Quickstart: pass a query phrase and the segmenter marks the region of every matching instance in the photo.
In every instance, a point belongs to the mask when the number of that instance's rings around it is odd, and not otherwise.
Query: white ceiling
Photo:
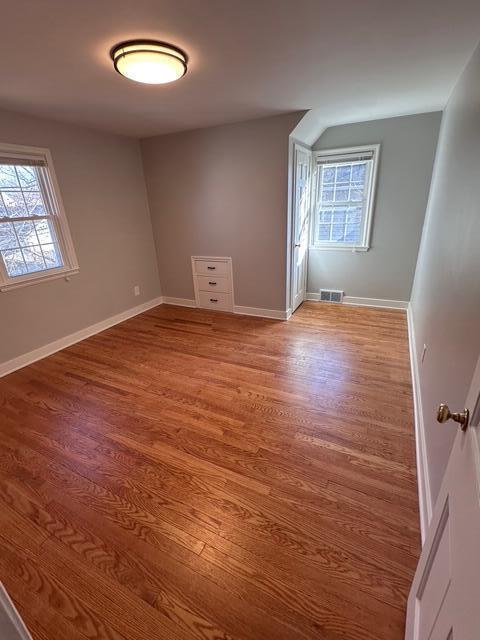
[[[480,2],[476,0],[76,0],[14,0],[2,3],[0,47],[0,107],[41,115],[134,136],[145,136],[248,119],[288,111],[316,108],[326,125],[439,109],[443,107],[455,82],[480,37]],[[166,40],[186,49],[190,57],[189,73],[177,83],[160,86],[145,86],[126,80],[114,72],[109,57],[110,47],[121,40],[142,37]]]

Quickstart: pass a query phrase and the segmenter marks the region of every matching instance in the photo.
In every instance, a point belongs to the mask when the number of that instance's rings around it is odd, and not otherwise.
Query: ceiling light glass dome
[[[175,81],[182,77],[187,72],[187,55],[180,49],[167,43],[148,40],[137,40],[120,43],[112,49],[111,55],[116,71],[127,78],[138,82],[150,84],[163,84]]]

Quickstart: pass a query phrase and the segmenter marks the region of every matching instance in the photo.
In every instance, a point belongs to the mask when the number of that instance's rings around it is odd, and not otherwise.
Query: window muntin
[[[311,245],[315,248],[352,248],[367,249],[368,245],[373,199],[374,180],[376,169],[377,147],[327,152],[319,152],[315,155],[317,167]]]
[[[59,194],[55,189],[53,167],[47,150],[34,149],[6,146],[0,148],[0,288],[5,289],[60,275],[75,272],[78,268],[66,220],[60,205]]]

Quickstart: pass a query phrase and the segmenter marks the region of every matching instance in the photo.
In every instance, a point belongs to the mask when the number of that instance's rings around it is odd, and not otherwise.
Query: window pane
[[[332,227],[332,239],[336,242],[343,242],[344,240],[344,235],[345,225],[343,224],[334,224]]]
[[[352,170],[352,181],[358,181],[363,182],[365,178],[366,166],[366,162],[365,162],[353,165]]]
[[[323,223],[331,223],[332,219],[332,215],[333,213],[332,209],[324,209],[320,211],[320,222]]]
[[[8,275],[12,277],[64,266],[63,261],[52,224],[49,220],[31,220],[14,222],[0,223],[0,251],[3,258]]]
[[[20,187],[14,165],[0,165],[0,189],[19,189]]]
[[[352,207],[348,209],[348,222],[360,224],[362,219],[362,208],[360,207]]]
[[[361,239],[362,207],[352,207],[348,209],[348,213],[346,219],[347,222],[345,236],[345,242],[359,243]]]
[[[346,187],[341,186],[341,187],[337,186],[335,193],[335,201],[338,202],[343,202],[348,201],[349,190],[348,186]]]
[[[322,242],[327,241],[329,241],[330,237],[330,232],[331,226],[326,224],[319,224],[318,241]]]
[[[2,193],[3,201],[5,205],[6,209],[6,215],[9,217],[23,217],[28,215],[28,213],[23,197],[22,193],[19,191],[16,192],[12,191],[3,191]]]
[[[43,219],[34,222],[36,231],[40,244],[48,244],[54,242],[55,235],[51,227],[51,223],[47,220]]]
[[[334,197],[334,192],[333,188],[328,188],[324,187],[322,190],[321,196],[321,200],[324,202],[333,201]]]
[[[19,178],[20,185],[23,190],[30,190],[39,191],[40,189],[38,181],[35,167],[29,166],[16,166],[18,178]]]
[[[336,209],[333,215],[333,223],[336,224],[340,224],[344,225],[346,223],[347,211],[346,209]]]
[[[364,198],[364,193],[363,189],[357,189],[353,188],[352,190],[351,188],[349,200],[352,201],[360,201]]]
[[[34,247],[23,248],[22,251],[27,269],[29,273],[38,271],[43,270],[46,268],[42,252],[40,246],[32,246]]]
[[[25,264],[21,250],[17,249],[18,250],[6,250],[1,252],[7,272],[10,277],[18,276],[27,273],[27,268]]]
[[[345,242],[349,242],[356,243],[360,242],[360,225],[356,224],[347,224],[346,227],[345,238]]]
[[[59,267],[63,266],[58,245],[54,244],[50,244],[41,246],[47,269]]]
[[[41,193],[37,191],[25,191],[24,196],[28,211],[30,215],[46,215],[46,211]]]
[[[322,178],[324,183],[329,183],[334,182],[335,176],[335,168],[331,167],[323,167],[322,172]]]
[[[15,234],[13,224],[8,222],[9,223],[0,223],[0,250],[7,249],[12,249],[18,247],[17,238]]]
[[[337,167],[337,171],[336,180],[338,182],[349,182],[351,177],[351,165],[349,164],[342,164]]]
[[[15,230],[20,246],[38,245],[38,240],[35,231],[34,223],[31,221],[23,221],[19,222],[14,222],[14,226]]]
[[[0,216],[17,217],[25,217],[33,215],[46,215],[47,213],[45,205],[40,188],[36,168],[28,166],[20,166],[0,165]]]

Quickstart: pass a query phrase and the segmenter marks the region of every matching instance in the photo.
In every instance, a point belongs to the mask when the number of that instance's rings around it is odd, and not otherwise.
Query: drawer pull
[[[216,299],[210,298],[210,302],[214,302],[214,303],[218,302],[218,299]]]
[[[214,266],[207,266],[207,269],[210,270],[214,270],[217,268]]]
[[[209,281],[209,282],[208,284],[212,286],[218,285],[217,284],[217,282]]]

